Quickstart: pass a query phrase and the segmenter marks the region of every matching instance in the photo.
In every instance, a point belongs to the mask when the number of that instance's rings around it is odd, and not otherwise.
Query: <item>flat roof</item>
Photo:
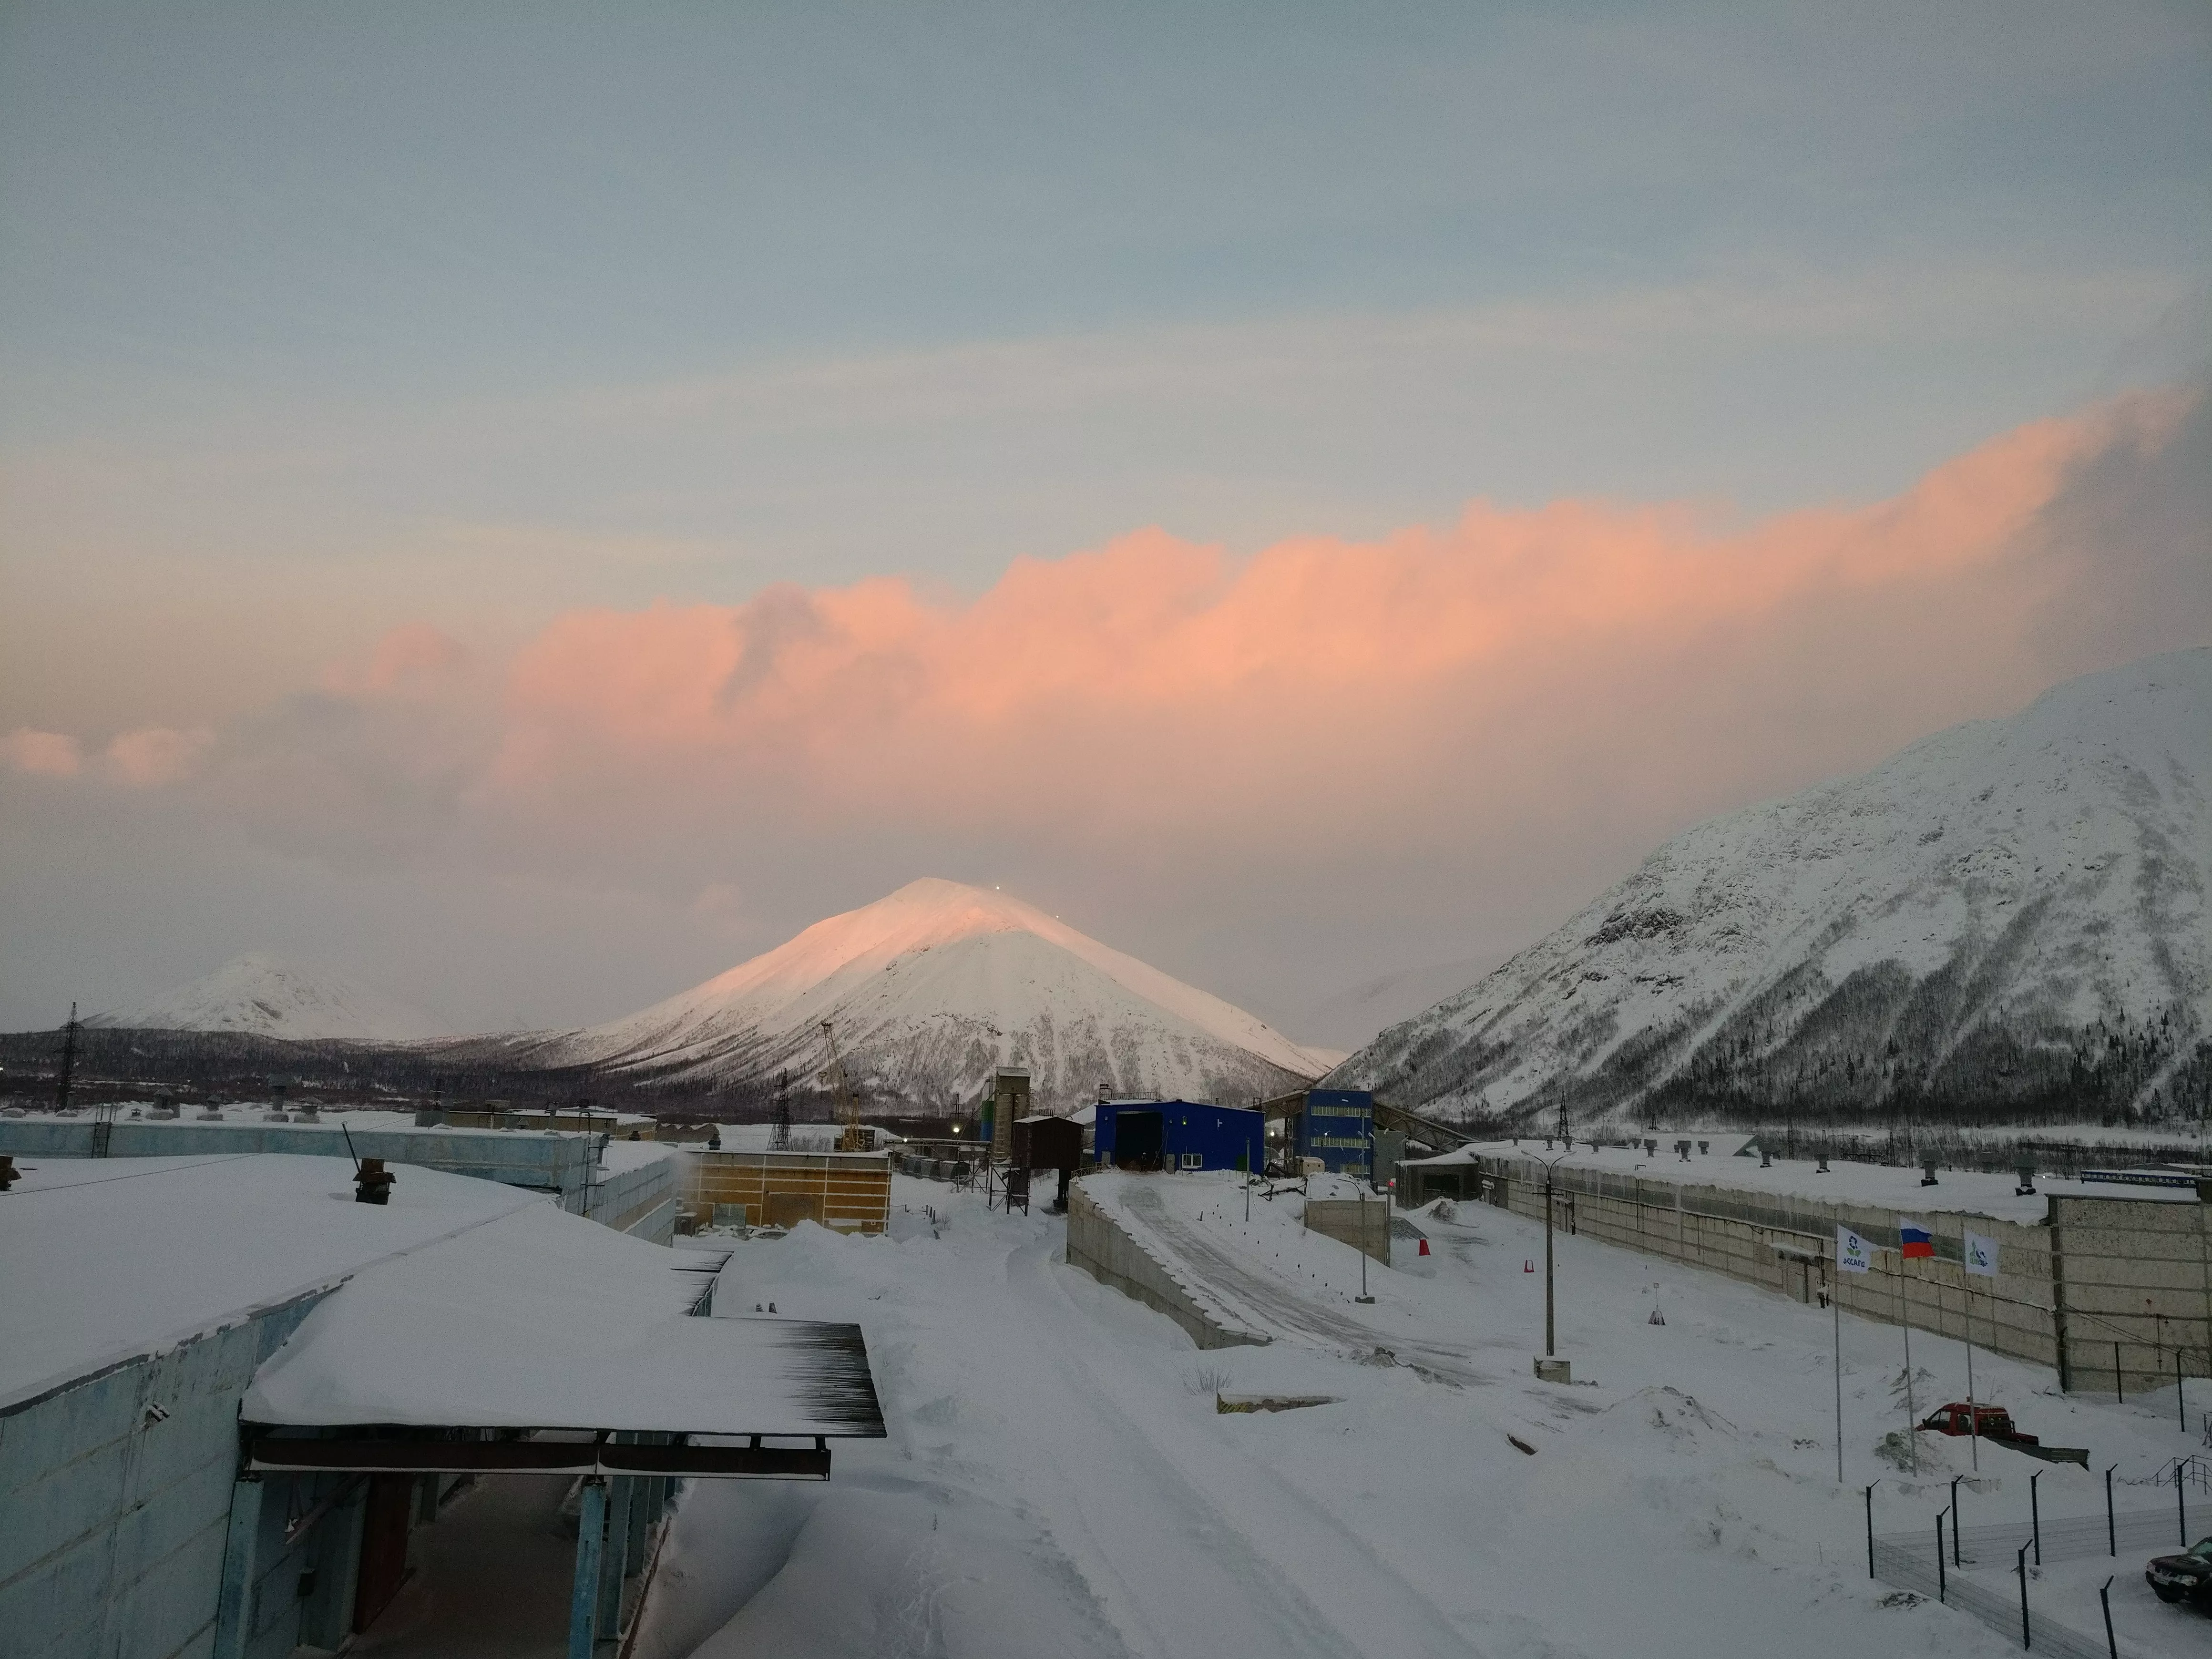
[[[685,1311],[698,1292],[698,1260],[538,1204],[467,1233],[367,1267],[316,1310],[258,1374],[241,1409],[249,1425],[324,1428],[396,1426],[647,1431],[740,1436],[877,1437],[885,1432],[857,1327],[792,1319],[689,1317]]]
[[[238,1153],[201,1157],[94,1159],[19,1157],[22,1179],[0,1199],[0,1412],[137,1355],[161,1352],[292,1297],[341,1281],[368,1263],[462,1233],[530,1206],[550,1206],[542,1195],[484,1180],[399,1165],[388,1205],[356,1204],[349,1169],[323,1156]]]
[[[2029,1224],[2046,1218],[2046,1196],[2197,1202],[2194,1190],[2065,1180],[2038,1175],[2033,1196],[2015,1193],[2016,1176],[2010,1172],[1941,1169],[1935,1187],[1923,1187],[1920,1167],[1878,1165],[1833,1158],[1824,1175],[1814,1159],[1777,1159],[1764,1169],[1758,1156],[1734,1156],[1747,1138],[1739,1131],[1719,1137],[1661,1132],[1659,1152],[1647,1155],[1640,1139],[1632,1147],[1607,1146],[1592,1153],[1584,1143],[1559,1161],[1559,1167],[1664,1182],[1893,1209],[1905,1214],[1966,1212]],[[1431,1158],[1403,1160],[1408,1166],[1451,1168],[1481,1158],[1520,1158],[1539,1165],[1552,1160],[1539,1138],[1524,1137],[1517,1146],[1509,1141],[1472,1144]],[[1686,1138],[1693,1142],[1688,1162],[1677,1156],[1674,1142]],[[1699,1155],[1693,1146],[1698,1138],[1708,1141],[1712,1152]]]

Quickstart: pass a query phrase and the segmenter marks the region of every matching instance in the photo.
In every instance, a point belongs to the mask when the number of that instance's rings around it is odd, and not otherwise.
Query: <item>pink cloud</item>
[[[515,808],[645,799],[679,820],[729,811],[811,821],[890,811],[913,824],[1104,835],[1176,825],[1215,831],[1261,822],[1273,840],[1356,831],[1376,803],[1445,817],[1510,789],[1548,793],[1547,811],[1593,787],[1693,799],[1769,773],[1798,744],[1827,761],[2034,690],[2054,674],[2030,647],[2057,597],[2085,570],[2025,533],[2090,459],[2166,442],[2189,400],[2143,396],[2016,430],[1946,465],[1896,500],[1724,527],[1692,508],[1566,501],[1523,512],[1475,502],[1449,527],[1413,527],[1373,542],[1297,539],[1243,559],[1151,529],[1063,559],[1022,559],[972,603],[936,603],[899,578],[826,589],[773,588],[744,605],[578,611],[557,620],[518,656],[507,679],[499,750],[480,798]]]
[[[155,726],[118,734],[107,745],[103,756],[112,775],[135,787],[155,787],[178,782],[191,774],[213,741],[213,733],[204,729],[185,731]]]
[[[82,771],[82,749],[76,737],[20,726],[0,739],[0,758],[18,771],[36,775],[72,777]]]

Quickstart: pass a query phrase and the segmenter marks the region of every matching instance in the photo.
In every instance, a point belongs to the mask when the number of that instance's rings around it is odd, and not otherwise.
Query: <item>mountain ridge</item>
[[[232,959],[204,976],[173,987],[129,1008],[92,1017],[85,1024],[101,1028],[237,1033],[296,1041],[335,1040],[380,1043],[408,1043],[449,1037],[452,1030],[434,1017],[336,974],[309,969],[266,951],[251,951]]]
[[[1329,1074],[1334,1085],[1376,1088],[1413,1109],[1526,1121],[1555,1109],[1615,1119],[1721,1111],[1752,1115],[1796,1109],[1847,1116],[1887,1111],[2152,1118],[2197,1109],[2212,1083],[2212,648],[2174,653],[2057,685],[2016,714],[1935,732],[1864,773],[1709,821],[1676,836],[1558,929],[1465,990],[1384,1032]]]

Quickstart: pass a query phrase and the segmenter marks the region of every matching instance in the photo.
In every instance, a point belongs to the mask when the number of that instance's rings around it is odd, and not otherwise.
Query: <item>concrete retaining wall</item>
[[[1186,1331],[1200,1349],[1265,1344],[1267,1337],[1230,1326],[1201,1305],[1163,1262],[1145,1249],[1113,1215],[1088,1195],[1079,1181],[1072,1186],[1067,1219],[1067,1261],[1095,1279],[1168,1316]]]
[[[1790,1261],[1777,1247],[1828,1258],[1840,1222],[1878,1248],[1873,1273],[1840,1276],[1843,1308],[1875,1322],[1909,1324],[1958,1339],[1971,1334],[1977,1345],[2057,1370],[2063,1388],[2136,1393],[2172,1382],[2177,1350],[2190,1376],[2212,1376],[2212,1242],[2208,1242],[2208,1206],[2125,1197],[2051,1197],[2045,1221],[2026,1224],[1961,1212],[1929,1212],[1936,1255],[1905,1265],[1898,1255],[1894,1210],[1597,1171],[1561,1169],[1554,1179],[1554,1226],[1730,1276],[1809,1302],[1835,1292],[1828,1263]],[[1403,1178],[1418,1165],[1401,1166],[1401,1194],[1414,1204],[1441,1195],[1436,1176],[1462,1169],[1466,1198],[1481,1198],[1539,1221],[1545,1215],[1544,1169],[1528,1160],[1489,1158],[1423,1174],[1417,1187]],[[1968,1225],[1999,1244],[2000,1276],[1968,1279],[1962,1268],[1963,1234]]]
[[[1390,1261],[1390,1236],[1391,1206],[1387,1199],[1370,1199],[1364,1203],[1357,1200],[1307,1200],[1304,1207],[1304,1224],[1310,1230],[1355,1248],[1387,1267]]]

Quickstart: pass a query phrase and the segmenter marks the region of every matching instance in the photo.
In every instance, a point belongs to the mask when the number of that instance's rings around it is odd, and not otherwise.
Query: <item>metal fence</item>
[[[2057,1659],[2110,1659],[2113,1650],[2103,1638],[2094,1639],[2035,1609],[2031,1597],[2025,1615],[2019,1593],[2003,1594],[1939,1565],[1936,1536],[1932,1528],[1925,1540],[1908,1543],[1895,1537],[1875,1539],[1871,1558],[1876,1577],[1887,1583],[1927,1596],[1974,1616],[1992,1631],[2030,1651],[2056,1656]]]
[[[2159,1510],[2057,1518],[2035,1525],[2027,1521],[1967,1527],[1941,1540],[1933,1525],[1923,1533],[1881,1534],[1871,1537],[1869,1564],[1875,1578],[1969,1613],[1994,1632],[2028,1650],[2069,1659],[2124,1659],[2130,1650],[2111,1644],[2102,1632],[2087,1635],[2036,1606],[2036,1586],[2014,1577],[2022,1565],[2022,1551],[2028,1560],[2048,1563],[2112,1555],[2137,1555],[2172,1547],[2179,1523],[2174,1511]],[[1963,1570],[2000,1568],[2012,1582],[2003,1589]],[[2092,1607],[2087,1614],[2094,1621],[2101,1610]]]

